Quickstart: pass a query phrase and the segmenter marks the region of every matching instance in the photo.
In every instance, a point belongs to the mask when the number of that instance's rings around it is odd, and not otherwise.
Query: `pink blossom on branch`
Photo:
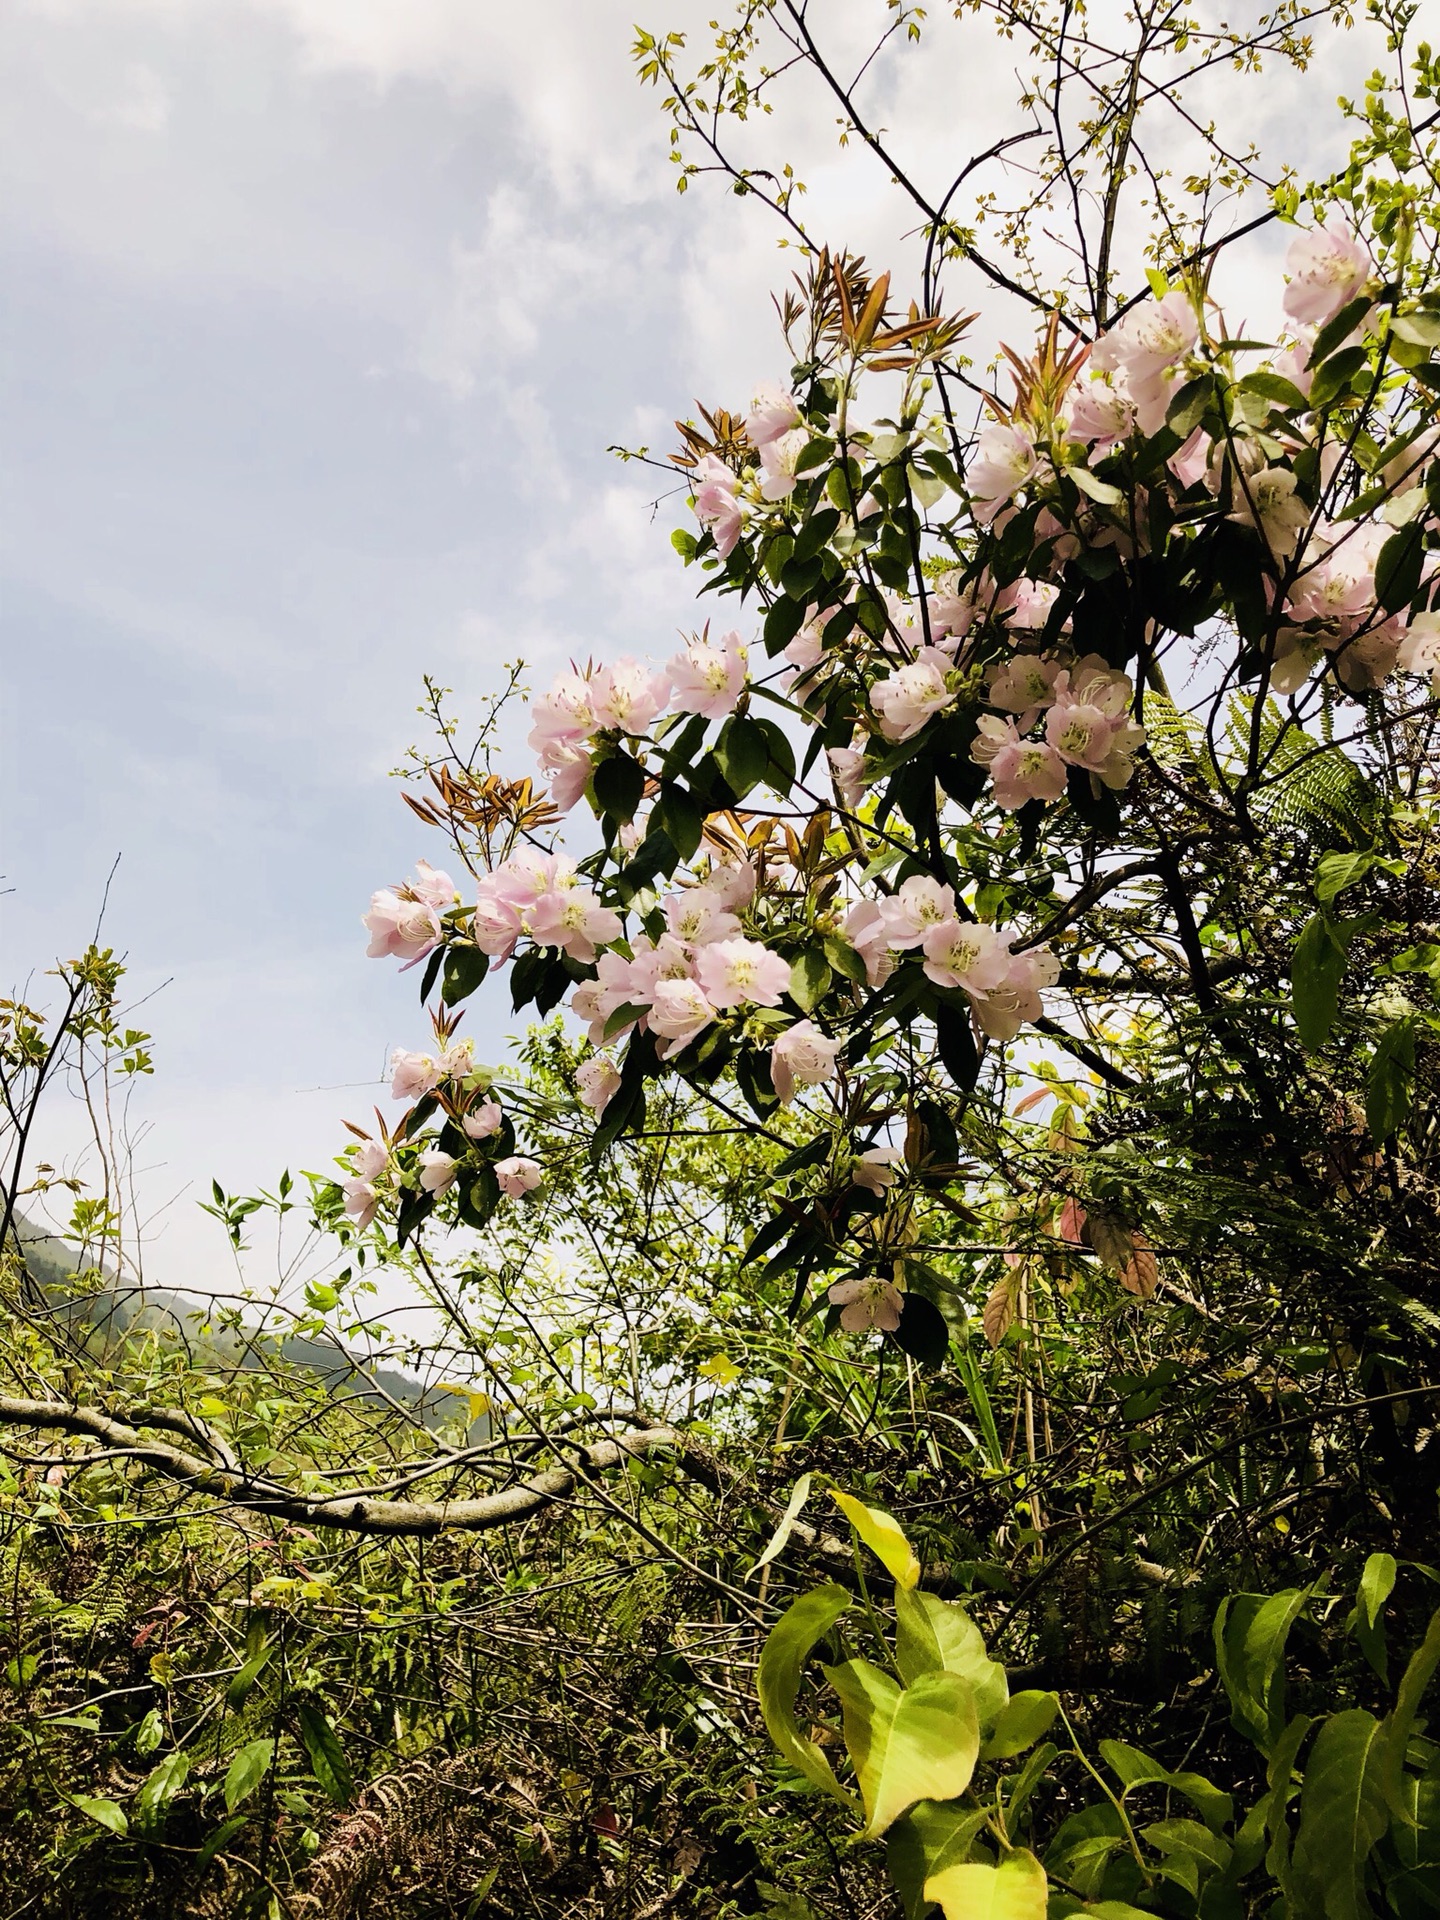
[[[426,1148],[419,1157],[419,1179],[422,1190],[440,1196],[454,1183],[459,1163],[455,1158],[437,1148]]]
[[[996,425],[979,434],[975,452],[966,469],[966,483],[972,498],[974,517],[981,525],[987,525],[1034,473],[1037,465],[1034,445],[1012,426]]]
[[[498,1132],[503,1120],[503,1113],[499,1102],[492,1097],[488,1097],[464,1115],[461,1123],[464,1133],[473,1140],[483,1140]]]
[[[953,663],[938,648],[921,648],[915,660],[901,667],[869,690],[870,705],[879,717],[881,730],[886,739],[896,742],[904,741],[920,731],[932,716],[953,704],[955,695],[947,679]]]
[[[595,961],[597,947],[619,938],[623,929],[619,913],[602,905],[592,889],[571,884],[560,886],[542,895],[527,915],[528,930],[537,945],[557,947],[572,958],[586,964]]]
[[[1355,236],[1329,228],[1298,234],[1287,251],[1286,269],[1290,277],[1283,300],[1285,314],[1303,326],[1323,327],[1338,311],[1358,295],[1374,268],[1367,250]]]
[[[1014,722],[982,714],[970,758],[990,769],[994,802],[1004,810],[1014,812],[1033,800],[1048,802],[1059,800],[1067,790],[1067,765],[1049,743],[1021,739]]]
[[[738,633],[729,632],[713,645],[705,640],[692,640],[683,651],[672,658],[668,665],[672,703],[677,711],[698,714],[711,719],[723,718],[734,709],[746,684],[747,652]]]
[[[663,979],[656,984],[650,1006],[649,1025],[652,1032],[660,1036],[665,1043],[657,1050],[663,1058],[682,1050],[714,1023],[715,1011],[699,984],[692,979]]]
[[[740,937],[702,946],[695,957],[696,978],[712,1006],[725,1010],[744,1004],[777,1006],[790,983],[790,964],[758,942]]]
[[[613,1096],[620,1086],[622,1077],[611,1058],[604,1054],[596,1054],[581,1064],[576,1073],[576,1082],[580,1100],[600,1119]]]
[[[397,1048],[392,1052],[390,1089],[392,1098],[403,1100],[417,1099],[434,1090],[442,1079],[442,1071],[438,1061],[430,1055]]]
[[[790,1104],[801,1087],[821,1084],[834,1078],[836,1057],[843,1042],[827,1038],[808,1020],[802,1020],[779,1036],[772,1046],[770,1060],[773,1087],[782,1104]]]
[[[432,951],[444,934],[440,914],[454,905],[458,897],[451,877],[423,860],[417,862],[416,878],[397,888],[380,890],[372,895],[369,912],[361,918],[371,936],[366,957],[400,957],[412,963]]]
[[[543,1176],[540,1164],[533,1159],[525,1156],[513,1156],[495,1163],[495,1174],[502,1193],[511,1198],[519,1198],[539,1185]]]
[[[853,1184],[878,1195],[883,1193],[895,1184],[904,1161],[903,1153],[899,1149],[891,1147],[876,1147],[861,1153],[852,1161],[851,1178]]]
[[[980,997],[1004,983],[1010,968],[1009,947],[993,927],[981,922],[965,922],[955,919],[930,928],[922,943],[923,971],[937,986],[962,988],[973,997]]]
[[[795,395],[773,383],[761,383],[755,390],[745,417],[746,434],[752,446],[759,450],[766,448],[799,426],[803,419]]]
[[[723,558],[728,557],[737,543],[743,526],[744,511],[737,497],[739,477],[714,455],[706,455],[698,463],[692,476],[695,512],[702,525],[712,532],[717,552]]]
[[[667,676],[627,656],[599,670],[590,682],[592,712],[596,729],[612,729],[634,735],[642,734],[662,711],[669,696]]]
[[[840,1308],[840,1327],[849,1333],[893,1332],[898,1328],[906,1298],[892,1282],[876,1277],[844,1280],[833,1284],[828,1290],[827,1297],[831,1304]]]

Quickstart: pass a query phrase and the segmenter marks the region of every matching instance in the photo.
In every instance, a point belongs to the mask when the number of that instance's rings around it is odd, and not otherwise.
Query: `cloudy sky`
[[[542,683],[570,655],[667,652],[694,604],[666,537],[676,504],[653,504],[660,476],[613,460],[610,443],[669,445],[669,422],[698,397],[732,403],[783,366],[766,294],[789,269],[763,219],[710,184],[676,196],[657,99],[634,84],[631,23],[703,30],[714,1],[527,0],[11,0],[0,47],[5,442],[3,992],[84,944],[118,855],[103,937],[128,956],[158,1068],[137,1098],[139,1185],[154,1237],[147,1271],[170,1284],[224,1277],[224,1245],[193,1204],[214,1174],[235,1190],[329,1160],[342,1116],[368,1110],[390,1047],[424,1038],[412,982],[364,959],[359,918],[369,894],[431,850],[386,775],[422,730],[414,712],[424,671],[451,687],[462,716],[521,654]],[[936,10],[928,52],[892,51],[867,76],[877,110],[916,166],[934,168],[993,139],[1014,92],[1007,53]],[[816,94],[781,100],[817,231],[887,262],[903,254],[883,178],[834,146],[834,109]],[[1279,75],[1251,95],[1247,124],[1311,166],[1338,150],[1335,123],[1301,111],[1295,82]],[[850,51],[885,10],[882,0],[828,0],[824,16]],[[1324,101],[1376,55],[1351,44],[1313,83]],[[504,1046],[505,1004],[492,996],[477,1026],[483,1056]],[[1274,247],[1236,269],[1273,278]]]

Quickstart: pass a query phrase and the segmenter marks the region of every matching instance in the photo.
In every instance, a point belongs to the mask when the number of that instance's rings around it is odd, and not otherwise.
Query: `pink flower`
[[[380,1195],[376,1183],[387,1169],[389,1158],[387,1149],[378,1142],[366,1138],[353,1149],[355,1174],[341,1183],[345,1213],[354,1218],[362,1229],[372,1224],[379,1203]]]
[[[672,702],[677,711],[699,714],[711,719],[720,719],[734,710],[746,681],[747,653],[738,633],[729,632],[715,646],[704,640],[693,640],[669,662],[668,671],[672,686]]]
[[[1237,523],[1253,528],[1261,534],[1273,556],[1287,558],[1294,551],[1299,533],[1310,520],[1310,510],[1298,495],[1296,475],[1287,468],[1267,467],[1247,477],[1236,476],[1234,492],[1235,508],[1228,517]]]
[[[983,714],[979,720],[977,736],[971,748],[971,758],[990,769],[995,803],[1005,811],[1016,811],[1032,800],[1053,801],[1062,797],[1067,787],[1067,769],[1059,754],[1047,743],[1022,740],[1014,722]]]
[[[467,1037],[450,1045],[440,1054],[437,1064],[442,1079],[465,1080],[475,1069],[473,1039]]]
[[[495,1164],[495,1174],[502,1193],[511,1198],[519,1198],[538,1186],[542,1178],[541,1165],[533,1159],[523,1156],[512,1156]]]
[[[547,776],[547,788],[550,801],[562,814],[570,811],[584,794],[594,770],[593,755],[562,743],[558,743],[541,757],[542,768]]]
[[[527,848],[503,863],[489,878],[493,880],[496,897],[524,911],[533,905],[543,895],[573,876],[574,866],[553,854],[543,854],[533,849]]]
[[[576,1078],[578,1093],[582,1102],[593,1111],[597,1119],[601,1118],[611,1099],[622,1083],[622,1077],[611,1058],[604,1054],[595,1054],[577,1069]]]
[[[862,901],[850,910],[843,925],[844,936],[864,961],[869,986],[876,987],[883,985],[893,972],[896,962],[888,925],[880,905],[872,901]]]
[[[790,983],[790,964],[757,941],[735,938],[702,946],[695,957],[696,975],[704,993],[714,1008],[725,1009],[748,1003],[767,1006],[778,1005]]]
[[[1085,767],[1115,789],[1126,784],[1132,771],[1130,756],[1145,739],[1144,729],[1128,722],[1126,718],[1134,687],[1128,677],[1107,667],[1097,656],[1086,656],[1074,668],[1056,677],[1055,702],[1046,718],[1046,738],[1065,763]]]
[[[359,1227],[366,1228],[372,1223],[379,1205],[380,1195],[372,1183],[360,1178],[350,1178],[341,1183],[345,1214],[355,1218]]]
[[[1295,693],[1305,684],[1324,650],[1320,638],[1293,627],[1283,627],[1277,633],[1270,677],[1270,689],[1276,693],[1287,696]]]
[[[477,899],[472,922],[472,936],[478,948],[492,958],[503,961],[510,958],[522,929],[520,913],[515,904],[499,897],[501,883],[494,873],[482,877],[477,887]]]
[[[904,1162],[903,1152],[893,1147],[877,1147],[868,1150],[855,1157],[851,1170],[852,1184],[876,1194],[881,1194],[893,1185]]]
[[[879,904],[879,914],[889,946],[900,949],[919,945],[927,931],[952,919],[956,909],[955,894],[950,887],[925,875],[911,875],[897,891]]]
[[[661,980],[687,980],[693,977],[691,954],[687,947],[667,931],[656,943],[642,936],[635,940],[627,977],[630,998],[638,1003],[646,1002],[653,998],[655,987]],[[602,978],[607,978],[606,961],[610,956],[604,956],[599,964]]]
[[[1000,984],[974,1003],[976,1021],[988,1036],[1003,1042],[1014,1038],[1023,1024],[1038,1019],[1043,1013],[1042,989],[1054,983],[1059,973],[1059,962],[1048,949],[1033,949],[1023,953],[1008,955],[1008,975]]]
[[[1002,507],[1025,483],[1036,470],[1035,448],[1026,437],[1010,426],[996,425],[980,433],[974,455],[967,468],[966,480],[972,498],[974,518],[982,524],[988,524]]]
[[[1319,537],[1324,549],[1322,557],[1305,568],[1297,580],[1287,603],[1288,611],[1296,620],[1338,623],[1343,631],[1349,631],[1353,624],[1367,615],[1374,603],[1374,568],[1389,530],[1384,525],[1348,523],[1323,530]]]
[[[989,689],[990,702],[1004,712],[1018,715],[1017,725],[1022,732],[1028,730],[1041,711],[1053,703],[1055,683],[1061,670],[1058,660],[1020,653],[993,671]]]
[[[488,1097],[465,1113],[461,1123],[464,1133],[470,1138],[477,1141],[493,1136],[499,1129],[503,1120],[503,1113],[499,1102],[492,1097]]]
[[[743,510],[737,497],[739,478],[714,455],[706,455],[698,463],[692,475],[695,511],[702,525],[712,532],[718,554],[724,559],[734,549],[743,526]]]
[[[1012,629],[1035,631],[1044,627],[1059,596],[1059,588],[1051,583],[1022,578],[1017,584],[1009,622]]]
[[[1096,372],[1119,372],[1128,384],[1149,379],[1184,357],[1195,344],[1199,331],[1195,310],[1188,296],[1177,290],[1158,299],[1142,300],[1093,346],[1090,365]]]
[[[1010,958],[1008,945],[991,926],[977,922],[963,922],[955,919],[931,928],[922,941],[925,975],[937,985],[962,988],[973,997],[981,997],[1006,979]]]
[[[845,1332],[862,1333],[871,1331],[892,1332],[898,1327],[906,1298],[889,1280],[875,1278],[841,1280],[829,1287],[827,1297],[831,1304],[841,1308],[840,1325]]]
[[[371,936],[366,957],[396,956],[412,962],[432,951],[444,934],[439,914],[454,904],[457,896],[450,875],[433,869],[421,859],[414,880],[396,888],[379,890],[372,895],[369,912],[361,918]]]
[[[772,502],[787,498],[793,493],[796,483],[796,466],[800,455],[809,443],[809,435],[802,429],[786,434],[765,446],[761,452],[760,491],[762,499]]]
[[[1202,426],[1197,426],[1178,450],[1169,457],[1166,464],[1181,486],[1187,490],[1206,479],[1210,469],[1211,445]]]
[[[720,894],[707,886],[697,886],[669,896],[661,903],[671,933],[676,940],[688,947],[729,939],[740,932],[741,924],[737,916],[726,910]]]
[[[937,580],[930,608],[930,630],[933,640],[938,644],[947,639],[953,641],[964,638],[973,624],[978,610],[976,590],[973,586],[961,593],[957,589],[954,575]]]
[[[391,1054],[391,1097],[400,1100],[420,1098],[434,1090],[443,1075],[437,1060],[428,1055],[396,1048]]]
[[[866,783],[864,775],[864,751],[852,747],[827,749],[836,796],[841,806],[852,812],[859,807],[864,797]]]
[[[657,1050],[663,1058],[681,1050],[700,1035],[714,1020],[714,1010],[699,984],[691,979],[665,979],[656,983],[650,1008],[649,1025],[653,1032],[662,1036],[666,1044]]]
[[[778,1037],[771,1048],[771,1074],[775,1091],[782,1104],[791,1104],[799,1087],[821,1084],[833,1078],[836,1071],[835,1061],[843,1042],[827,1038],[808,1020],[801,1020]]]
[[[932,715],[950,706],[955,696],[946,678],[952,663],[938,648],[922,648],[914,661],[902,666],[870,689],[870,705],[880,719],[881,732],[888,740],[900,742],[919,732]]]
[[[1071,438],[1091,445],[1095,453],[1103,452],[1129,437],[1135,427],[1135,408],[1123,393],[1102,379],[1094,379],[1073,389],[1074,397],[1070,408],[1069,429]]]
[[[443,1194],[454,1182],[459,1163],[455,1158],[436,1148],[426,1148],[419,1157],[419,1177],[421,1188],[425,1191],[437,1195]]]
[[[1397,664],[1402,671],[1418,675],[1429,675],[1433,680],[1440,671],[1440,612],[1423,612],[1412,618],[1399,649]]]
[[[801,413],[794,395],[774,383],[762,383],[755,388],[745,419],[746,434],[752,446],[759,450],[767,447],[801,424]]]
[[[754,898],[758,881],[757,869],[747,858],[734,863],[720,863],[713,866],[705,884],[707,889],[715,895],[725,909],[732,911],[745,906]]]
[[[594,733],[596,724],[592,706],[592,682],[574,670],[558,675],[548,693],[535,700],[531,708],[532,730],[527,741],[533,751],[542,756],[556,744],[578,745]]]
[[[576,1017],[589,1022],[589,1036],[593,1045],[600,1046],[606,1039],[606,1027],[611,1015],[624,1004],[647,1005],[650,991],[636,981],[637,964],[616,953],[608,952],[600,955],[597,964],[598,979],[580,984],[571,995],[570,1006]]]
[[[613,729],[633,735],[643,733],[663,709],[670,693],[667,677],[627,656],[598,671],[590,682],[593,716],[596,729]]]
[[[570,884],[551,889],[535,903],[527,918],[528,931],[538,945],[558,947],[569,956],[587,965],[595,960],[597,946],[619,939],[622,931],[622,922],[617,912],[601,905],[597,895],[589,888]]]
[[[1283,301],[1285,314],[1303,326],[1323,327],[1339,310],[1357,296],[1374,267],[1366,248],[1355,236],[1329,228],[1298,234],[1287,251],[1286,269],[1290,277]]]
[[[1342,684],[1355,693],[1377,689],[1396,667],[1402,643],[1398,621],[1390,620],[1381,625],[1343,640],[1334,649],[1335,672]]]
[[[824,656],[823,631],[813,621],[806,624],[783,649],[783,657],[803,675],[819,664]]]

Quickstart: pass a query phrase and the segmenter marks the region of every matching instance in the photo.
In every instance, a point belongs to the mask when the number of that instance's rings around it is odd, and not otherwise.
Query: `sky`
[[[196,1207],[215,1177],[232,1192],[272,1183],[282,1166],[323,1168],[377,1099],[390,1049],[426,1039],[413,979],[365,959],[360,917],[371,893],[439,849],[404,809],[390,771],[425,730],[414,710],[429,672],[463,720],[521,655],[537,690],[571,657],[667,653],[696,618],[692,588],[667,539],[682,510],[660,474],[607,453],[614,443],[666,449],[697,398],[735,405],[785,363],[768,296],[795,263],[754,208],[705,180],[677,196],[657,96],[636,86],[630,54],[634,0],[12,0],[0,46],[0,260],[6,481],[0,607],[3,654],[0,983],[43,997],[45,969],[84,946],[107,894],[102,940],[124,954],[157,1069],[133,1094],[134,1163],[152,1281],[198,1287],[229,1284],[224,1236]],[[1011,55],[938,9],[923,58],[897,44],[866,77],[878,114],[919,168],[977,149],[1008,124]],[[816,92],[781,95],[785,141],[810,186],[806,213],[824,238],[903,264],[902,227],[882,173],[835,145],[835,109]],[[1279,74],[1252,97],[1247,122],[1303,164],[1335,157],[1339,122],[1307,112],[1299,83]],[[825,24],[854,58],[883,0],[829,0]],[[484,996],[472,1024],[481,1057],[498,1058],[511,1025],[504,990]],[[641,24],[703,35],[714,1],[656,0]],[[1272,309],[1277,248],[1248,247],[1233,270]],[[1323,59],[1312,93],[1326,100],[1361,66],[1354,43]],[[78,1139],[73,1109],[52,1116],[44,1150],[58,1160]],[[959,285],[956,298],[985,309],[984,287]],[[531,771],[516,730],[508,764]]]

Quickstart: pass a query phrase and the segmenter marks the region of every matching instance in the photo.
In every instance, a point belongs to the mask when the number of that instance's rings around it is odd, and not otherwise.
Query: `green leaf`
[[[738,798],[742,798],[764,778],[769,760],[769,747],[765,734],[757,722],[745,716],[733,716],[726,724],[714,748],[715,757],[723,777]]]
[[[962,1864],[990,1815],[989,1807],[967,1808],[951,1802],[920,1801],[890,1828],[886,1837],[886,1871],[900,1894],[906,1920],[918,1920],[932,1908],[924,1893],[926,1882],[948,1864]]]
[[[1397,1567],[1394,1556],[1379,1551],[1368,1556],[1359,1582],[1354,1620],[1357,1640],[1366,1658],[1383,1682],[1388,1682],[1388,1667],[1383,1618],[1384,1605],[1395,1585]]]
[[[1440,314],[1424,311],[1416,311],[1405,314],[1397,314],[1392,317],[1391,330],[1395,336],[1406,343],[1432,349],[1440,346]]]
[[[1197,1808],[1206,1824],[1214,1832],[1227,1826],[1233,1816],[1233,1801],[1231,1796],[1217,1788],[1203,1776],[1189,1771],[1170,1771],[1149,1755],[1132,1746],[1112,1740],[1100,1740],[1099,1752],[1122,1783],[1122,1799],[1135,1786],[1146,1784],[1163,1784],[1182,1794]]]
[[[1199,1823],[1184,1819],[1171,1819],[1153,1823],[1142,1829],[1143,1837],[1159,1851],[1166,1853],[1185,1852],[1222,1870],[1230,1864],[1232,1849],[1224,1840]]]
[[[1367,1071],[1366,1104],[1367,1126],[1374,1142],[1380,1146],[1395,1134],[1408,1117],[1412,1102],[1415,1059],[1415,1028],[1413,1019],[1406,1017],[1391,1024],[1376,1045]]]
[[[1112,484],[1101,480],[1081,463],[1063,468],[1064,475],[1074,483],[1079,491],[1101,504],[1116,506],[1124,497],[1120,489]]]
[[[1028,1850],[1018,1849],[1006,1855],[999,1865],[965,1864],[948,1867],[932,1877],[925,1886],[925,1896],[939,1902],[946,1920],[1045,1920],[1048,1898],[1048,1878],[1039,1861]]]
[[[342,1805],[348,1803],[354,1792],[353,1776],[344,1752],[328,1720],[319,1707],[304,1700],[298,1708],[299,1730],[315,1778],[332,1801]]]
[[[864,1838],[876,1838],[918,1800],[957,1798],[969,1785],[979,1751],[979,1732],[973,1690],[960,1675],[947,1672],[926,1673],[903,1691],[889,1676],[869,1662],[857,1659],[824,1670],[842,1701],[846,1744],[857,1776],[867,1816]]]
[[[920,1563],[902,1530],[892,1516],[880,1509],[869,1507],[857,1499],[836,1489],[831,1489],[832,1496],[862,1541],[880,1560],[900,1588],[914,1588],[918,1583],[921,1571]]]
[[[988,1761],[1013,1757],[1035,1745],[1049,1729],[1059,1712],[1059,1698],[1053,1691],[1027,1690],[1012,1696],[997,1720],[993,1731],[983,1747],[981,1757]]]
[[[1389,1824],[1381,1773],[1387,1735],[1373,1715],[1360,1709],[1347,1709],[1324,1721],[1309,1754],[1301,1796],[1301,1819],[1293,1856],[1293,1873],[1314,1906],[1331,1920],[1368,1920],[1371,1911],[1364,1892],[1365,1863]]]
[[[863,985],[868,981],[864,959],[850,943],[836,935],[826,935],[822,943],[824,954],[835,972],[855,983]]]
[[[71,1804],[94,1822],[122,1838],[129,1833],[129,1822],[123,1809],[116,1801],[103,1797],[79,1795],[72,1797]]]
[[[1307,365],[1311,369],[1319,367],[1356,328],[1369,312],[1371,302],[1367,295],[1361,295],[1347,304],[1322,328],[1312,345]]]
[[[443,982],[441,996],[443,1003],[449,1007],[466,999],[476,991],[487,975],[489,958],[469,941],[461,941],[447,947],[444,951]]]
[[[196,1872],[202,1872],[214,1857],[226,1847],[248,1824],[247,1816],[238,1815],[226,1820],[206,1841],[200,1850],[195,1863]]]
[[[660,825],[681,860],[689,860],[698,849],[703,834],[704,815],[689,791],[677,783],[668,780],[662,783],[660,802],[655,811]]]
[[[189,1755],[179,1749],[169,1754],[153,1770],[141,1787],[135,1801],[134,1823],[142,1832],[152,1832],[162,1824],[171,1803],[186,1781],[190,1765]]]
[[[1309,406],[1307,398],[1292,382],[1270,371],[1261,370],[1249,374],[1238,383],[1240,391],[1256,393],[1291,411],[1307,411]]]
[[[1425,555],[1425,524],[1423,520],[1410,522],[1391,535],[1380,550],[1375,569],[1375,592],[1378,603],[1388,613],[1398,612],[1412,601],[1420,585]]]
[[[897,1583],[895,1594],[896,1632],[896,1665],[907,1684],[929,1671],[957,1672],[970,1683],[975,1694],[978,1719],[982,1727],[991,1726],[1002,1713],[1009,1697],[1005,1668],[989,1658],[981,1631],[964,1606],[944,1601],[936,1595]]]
[[[1317,865],[1314,887],[1316,898],[1323,905],[1329,906],[1340,893],[1364,878],[1377,865],[1377,856],[1370,852],[1338,852],[1325,854]]]
[[[1182,385],[1172,398],[1167,409],[1166,424],[1182,441],[1188,438],[1213,402],[1215,395],[1213,377],[1207,374]]]
[[[1386,1798],[1392,1809],[1412,1827],[1416,1822],[1402,1796],[1404,1759],[1422,1697],[1440,1662],[1440,1610],[1432,1616],[1424,1641],[1409,1661],[1397,1692],[1395,1707],[1388,1721],[1388,1739],[1383,1776]]]
[[[236,1753],[226,1773],[223,1790],[227,1813],[231,1813],[251,1795],[264,1777],[270,1765],[275,1749],[274,1739],[262,1737],[250,1741]]]
[[[833,976],[828,961],[819,949],[811,948],[800,954],[792,964],[789,988],[789,995],[804,1012],[811,1013],[819,1004],[830,985]]]
[[[618,753],[603,760],[596,766],[592,779],[595,798],[602,811],[619,821],[627,823],[633,819],[643,797],[645,784],[645,771],[638,761],[628,754]]]
[[[267,1638],[250,1656],[230,1682],[226,1695],[227,1703],[232,1709],[242,1706],[259,1674],[270,1659],[275,1643]]]
[[[786,735],[776,722],[766,717],[752,721],[765,735],[769,757],[766,778],[773,789],[782,797],[788,794],[797,774],[794,751]]]
[[[1216,1614],[1214,1633],[1218,1671],[1232,1705],[1232,1724],[1269,1754],[1285,1725],[1283,1649],[1290,1630],[1315,1589],[1287,1590],[1272,1597],[1244,1594],[1226,1597]]]
[[[813,1649],[852,1604],[851,1595],[831,1583],[801,1596],[786,1610],[768,1636],[758,1664],[757,1687],[760,1706],[771,1739],[784,1758],[816,1786],[848,1805],[850,1797],[836,1779],[827,1757],[815,1742],[801,1733],[794,1716],[803,1665]]]
[[[1322,914],[1317,914],[1308,921],[1296,944],[1291,964],[1292,1004],[1297,1031],[1304,1047],[1313,1053],[1324,1045],[1337,1016],[1340,987],[1346,960],[1346,949],[1333,924]]]
[[[774,1559],[783,1548],[808,1498],[814,1475],[806,1472],[797,1481],[780,1522],[766,1547],[744,1577],[749,1578]]]
[[[1311,382],[1310,407],[1312,412],[1319,412],[1333,402],[1350,384],[1354,377],[1367,363],[1368,355],[1365,346],[1357,345],[1339,351],[1320,365]]]

